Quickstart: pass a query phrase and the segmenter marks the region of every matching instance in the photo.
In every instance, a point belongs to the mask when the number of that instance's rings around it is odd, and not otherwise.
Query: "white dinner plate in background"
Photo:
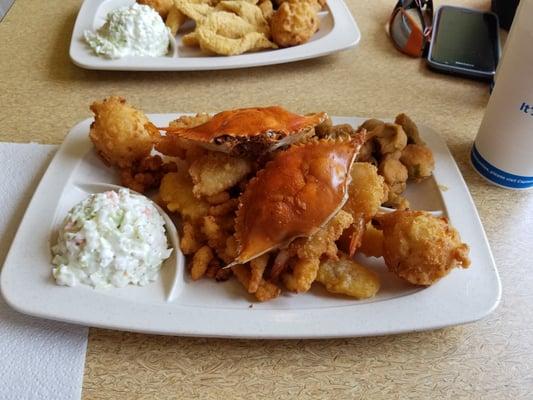
[[[74,64],[87,69],[134,71],[190,71],[244,68],[284,63],[318,57],[354,47],[359,43],[361,36],[359,29],[349,10],[343,0],[328,0],[326,10],[319,12],[320,24],[320,29],[308,42],[301,45],[286,48],[260,51],[233,56],[215,56],[203,54],[201,50],[181,45],[181,32],[177,37],[168,54],[160,57],[126,57],[118,59],[108,59],[94,54],[83,38],[85,30],[96,30],[104,24],[106,15],[111,11],[122,6],[133,4],[135,0],[85,0],[82,5],[78,14],[72,35],[70,47],[70,57]]]

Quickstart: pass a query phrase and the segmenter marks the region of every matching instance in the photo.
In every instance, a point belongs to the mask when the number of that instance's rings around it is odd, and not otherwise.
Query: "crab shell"
[[[348,197],[347,189],[351,179],[350,170],[358,151],[365,139],[365,131],[348,140],[315,139],[302,144],[297,144],[280,153],[261,170],[250,182],[241,196],[236,219],[236,237],[239,244],[239,254],[231,265],[242,264],[274,249],[285,247],[297,237],[307,237],[313,235],[342,208]]]
[[[273,106],[262,108],[248,108],[238,109],[221,112],[215,115],[206,123],[190,128],[180,128],[174,127],[162,128],[168,135],[161,139],[171,141],[175,138],[190,140],[211,150],[220,151],[237,155],[259,155],[279,147],[300,141],[315,134],[313,128],[324,121],[327,117],[327,113],[319,113],[303,116],[292,113],[278,106]]]

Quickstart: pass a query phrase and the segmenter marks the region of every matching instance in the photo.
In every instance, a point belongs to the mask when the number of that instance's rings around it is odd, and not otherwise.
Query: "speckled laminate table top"
[[[154,336],[96,329],[90,331],[83,388],[83,399],[268,398],[402,399],[406,398],[503,399],[533,399],[533,279],[529,274],[533,257],[533,198],[531,192],[510,192],[488,185],[473,172],[468,161],[469,150],[488,100],[488,86],[484,83],[429,72],[422,61],[406,57],[395,51],[385,35],[384,26],[395,0],[347,0],[348,4],[361,29],[362,41],[356,49],[314,60],[255,69],[210,72],[167,73],[105,72],[83,70],[73,65],[68,58],[70,36],[81,1],[77,0],[52,1],[18,0],[0,24],[0,141],[60,143],[70,127],[90,115],[88,106],[93,100],[119,93],[146,112],[215,111],[239,106],[280,104],[299,112],[323,110],[331,114],[385,117],[406,111],[415,120],[435,128],[446,140],[468,184],[486,230],[503,283],[503,299],[498,309],[482,321],[435,331],[392,336],[335,340],[263,341],[181,338]],[[446,2],[484,8],[489,8],[489,1],[466,0]]]

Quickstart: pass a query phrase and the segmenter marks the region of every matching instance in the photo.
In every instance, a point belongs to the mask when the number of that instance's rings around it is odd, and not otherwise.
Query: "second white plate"
[[[284,63],[319,57],[356,46],[360,42],[361,35],[358,27],[349,10],[343,0],[328,0],[326,11],[319,13],[320,23],[320,29],[307,43],[293,47],[250,53],[234,56],[209,56],[182,45],[180,33],[167,56],[155,57],[127,57],[119,59],[107,59],[94,55],[84,40],[84,30],[95,30],[104,24],[107,13],[122,6],[133,4],[135,0],[85,0],[82,5],[75,24],[70,45],[70,57],[74,64],[87,69],[137,71],[190,71],[244,68]]]

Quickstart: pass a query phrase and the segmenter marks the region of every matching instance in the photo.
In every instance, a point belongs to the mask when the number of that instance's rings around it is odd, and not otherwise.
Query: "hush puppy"
[[[150,155],[153,146],[159,135],[158,131],[142,112],[127,104],[123,97],[112,96],[100,102],[96,101],[89,107],[95,115],[94,121],[91,125],[89,136],[95,147],[97,152],[108,165],[123,168],[130,168],[133,164]]]
[[[396,211],[391,213],[379,215],[375,218],[383,232],[383,256],[389,270],[412,284],[429,286],[445,276],[455,267],[467,268],[470,264],[468,256],[469,248],[461,239],[457,230],[450,226],[446,218],[437,218],[426,212],[420,211]]]
[[[283,2],[280,6],[274,13],[271,18],[270,24],[272,37],[274,42],[281,47],[287,47],[302,44],[309,40],[319,28],[318,7],[317,3],[304,1],[302,2]]]

